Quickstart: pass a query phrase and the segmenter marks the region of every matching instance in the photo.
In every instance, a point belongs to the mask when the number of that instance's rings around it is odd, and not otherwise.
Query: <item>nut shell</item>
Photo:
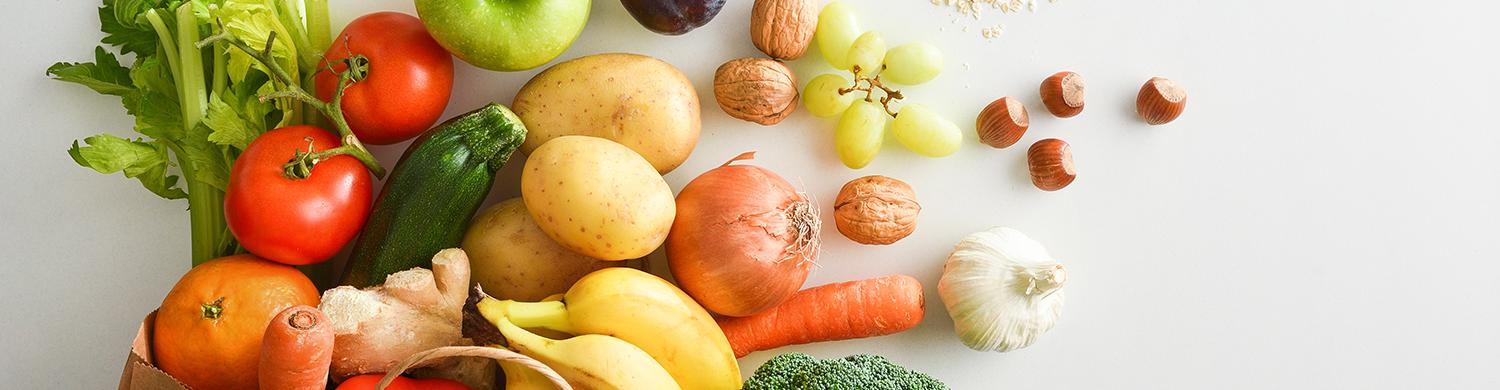
[[[995,148],[1006,148],[1018,142],[1029,128],[1029,114],[1023,104],[1017,99],[1010,97],[1003,97],[994,101],[982,110],[976,120],[976,130],[981,142]]]
[[[1137,114],[1150,125],[1159,125],[1168,123],[1174,120],[1183,113],[1187,99],[1186,91],[1169,79],[1158,77],[1154,77],[1143,85],[1137,97]]]
[[[715,74],[714,89],[716,99],[720,107],[730,116],[763,125],[772,125],[778,123],[795,111],[799,95],[793,71],[781,62],[763,58],[742,58],[727,62],[719,67]]]
[[[793,60],[801,57],[809,47],[813,39],[816,28],[818,11],[813,2],[806,0],[756,0],[752,8],[750,26],[750,36],[753,44],[760,50],[771,57],[784,60]]]
[[[1040,95],[1045,106],[1050,113],[1060,118],[1069,118],[1077,115],[1083,111],[1085,100],[1085,87],[1082,77],[1072,71],[1063,71],[1055,74],[1044,80],[1040,87]]]
[[[853,180],[844,185],[837,198],[835,208],[835,220],[837,228],[841,234],[858,243],[869,245],[887,245],[898,241],[908,236],[914,231],[921,208],[912,189],[907,183],[886,176],[872,175]]]
[[[1039,141],[1031,146],[1027,155],[1029,169],[1033,184],[1038,188],[1045,191],[1054,191],[1064,188],[1073,182],[1076,177],[1076,171],[1070,145],[1066,142],[1059,139],[1050,138]]]

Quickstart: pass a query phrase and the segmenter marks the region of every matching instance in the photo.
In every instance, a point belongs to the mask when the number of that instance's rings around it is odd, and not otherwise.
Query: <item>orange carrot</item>
[[[752,352],[805,343],[853,339],[898,333],[916,326],[922,319],[925,311],[922,285],[914,278],[903,274],[878,278],[825,285],[798,292],[781,304],[766,311],[746,317],[720,319],[719,324],[726,335],[736,356],[742,357]]]
[[[262,344],[258,373],[259,389],[302,390],[326,390],[334,343],[334,336],[330,320],[316,308],[304,305],[298,305],[286,309],[276,315],[266,329]]]

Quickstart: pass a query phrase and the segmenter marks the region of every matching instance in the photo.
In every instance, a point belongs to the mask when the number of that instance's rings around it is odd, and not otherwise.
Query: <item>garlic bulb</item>
[[[1062,288],[1066,280],[1065,268],[1051,257],[1043,246],[1017,230],[1004,227],[996,227],[966,236],[947,260],[939,285],[940,296],[954,322],[956,332],[963,343],[974,350],[1006,352],[1030,346],[1041,335],[1051,329],[1061,314],[1064,298]]]

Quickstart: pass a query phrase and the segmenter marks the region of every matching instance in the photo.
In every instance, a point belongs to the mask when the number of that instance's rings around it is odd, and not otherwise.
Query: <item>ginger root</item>
[[[467,255],[460,249],[446,249],[434,255],[432,270],[415,268],[390,275],[383,285],[360,290],[350,286],[341,286],[325,292],[319,307],[331,320],[335,337],[330,373],[337,381],[359,374],[384,373],[414,353],[440,347],[471,344],[461,333],[462,313],[470,285],[470,267]],[[451,364],[444,361],[434,361],[424,365],[428,367]]]

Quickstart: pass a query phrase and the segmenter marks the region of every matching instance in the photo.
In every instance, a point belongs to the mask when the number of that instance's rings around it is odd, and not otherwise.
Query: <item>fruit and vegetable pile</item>
[[[753,164],[754,152],[729,157],[676,191],[662,178],[690,157],[702,133],[698,90],[673,64],[628,52],[592,54],[556,62],[517,90],[510,107],[490,103],[451,118],[440,118],[456,85],[453,58],[496,72],[531,69],[553,62],[583,32],[590,0],[545,0],[513,4],[416,0],[417,16],[385,11],[362,16],[332,36],[325,0],[105,0],[98,13],[105,37],[92,62],[55,64],[47,74],[120,99],[138,137],[96,134],[68,150],[76,163],[104,174],[122,173],[163,198],[188,200],[193,264],[144,324],[133,357],[151,370],[125,374],[121,388],[261,389],[571,389],[944,389],[943,382],[875,355],[815,357],[794,353],[777,356],[753,371],[739,366],[737,358],[790,345],[883,336],[913,329],[924,319],[923,281],[903,274],[805,287],[827,236],[819,210],[831,206],[839,235],[862,245],[890,245],[913,233],[922,207],[911,184],[876,174],[845,183],[833,204],[819,204],[777,172]],[[816,117],[838,118],[831,132],[838,157],[851,169],[861,169],[876,157],[888,132],[902,145],[927,157],[951,156],[966,139],[959,125],[906,98],[895,86],[927,83],[941,74],[943,59],[938,47],[916,41],[889,48],[882,33],[860,29],[853,3],[804,0],[755,0],[748,28],[750,40],[769,57],[731,59],[718,69],[711,92],[726,115],[774,126],[803,106]],[[959,341],[975,350],[1009,351],[1030,346],[1061,316],[1067,270],[1040,244],[1014,229],[998,227],[960,238],[936,284]],[[713,20],[724,0],[622,0],[622,5],[644,28],[666,35],[684,34]],[[1030,127],[1022,102],[1003,96],[976,116],[974,132],[982,143],[998,148],[1013,146]],[[1062,189],[1077,177],[1070,146],[1058,138],[1036,142],[1027,153],[1035,186],[1048,192]],[[1153,77],[1138,93],[1138,110],[1147,124],[1164,124],[1181,115],[1187,96],[1173,81]],[[1039,93],[1049,113],[1069,118],[1083,111],[1083,80],[1077,73],[1061,72],[1044,80]],[[840,72],[816,75],[799,90],[796,73],[784,63],[802,57],[816,40],[821,58]],[[672,280],[641,270],[638,260],[664,250]],[[404,143],[399,161],[379,161],[365,146]],[[485,207],[484,199],[495,185],[518,187],[521,196]],[[523,164],[519,183],[498,182],[496,173],[508,164]]]

